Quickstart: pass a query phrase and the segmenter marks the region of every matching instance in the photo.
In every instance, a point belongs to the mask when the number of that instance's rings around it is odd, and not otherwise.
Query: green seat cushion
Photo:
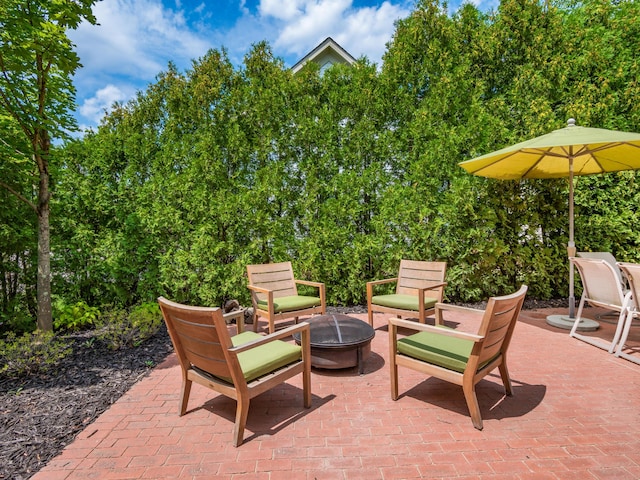
[[[394,294],[387,295],[383,295],[373,296],[371,301],[372,305],[377,305],[406,310],[418,311],[419,307],[418,299],[418,295]],[[425,309],[429,309],[434,307],[437,300],[436,298],[425,297]]]
[[[294,311],[310,308],[321,305],[321,299],[318,297],[296,295],[294,296],[287,296],[274,298],[274,312],[278,313]],[[268,304],[266,300],[262,300],[258,302],[258,307],[265,310],[268,310]]]
[[[401,339],[397,340],[397,349],[399,353],[433,364],[455,371],[462,373],[465,369],[474,344],[474,341],[440,335],[430,332],[420,332]]]
[[[259,346],[250,350],[239,353],[238,358],[245,379],[249,382],[262,376],[272,372],[280,368],[300,360],[302,355],[302,350],[300,346],[278,340]],[[233,346],[238,346],[264,337],[257,333],[248,331],[240,334],[236,335],[231,338]]]

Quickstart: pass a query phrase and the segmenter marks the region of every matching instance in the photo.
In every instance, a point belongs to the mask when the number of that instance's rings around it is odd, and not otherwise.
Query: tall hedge
[[[313,63],[294,75],[263,41],[253,46],[240,66],[233,66],[224,50],[212,50],[181,73],[171,64],[145,92],[108,114],[96,131],[63,147],[65,162],[56,174],[53,250],[56,292],[70,300],[81,299],[92,305],[152,301],[161,294],[183,302],[217,305],[232,297],[247,305],[246,264],[291,260],[298,277],[326,282],[329,304],[363,304],[366,281],[395,275],[400,258],[444,260],[448,265],[446,297],[451,301],[475,301],[528,284],[532,296],[542,299],[565,297],[568,293],[567,230],[567,180],[500,181],[470,176],[457,163],[563,126],[570,116],[583,126],[640,131],[639,74],[640,5],[635,2],[503,0],[495,11],[486,14],[467,3],[451,16],[438,1],[418,1],[411,16],[399,21],[380,66],[362,58],[352,67],[337,65],[321,73]],[[576,183],[576,237],[578,249],[610,251],[622,260],[640,261],[637,206],[639,193],[635,171],[581,178]]]

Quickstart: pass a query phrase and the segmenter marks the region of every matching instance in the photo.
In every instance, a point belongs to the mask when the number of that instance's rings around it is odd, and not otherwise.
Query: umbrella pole
[[[547,317],[546,321],[549,325],[568,330],[572,329],[576,319],[575,314],[574,277],[574,264],[569,260],[569,316],[563,315],[551,315]],[[567,253],[569,259],[576,256],[576,250],[574,239],[574,190],[573,157],[569,157],[569,239],[567,247]],[[583,332],[594,331],[599,328],[599,323],[591,319],[581,318],[577,330]]]
[[[575,317],[575,306],[574,283],[574,265],[569,259],[576,256],[576,249],[574,239],[574,190],[573,167],[573,158],[569,158],[569,239],[567,249],[570,269],[569,270],[569,318],[573,320]]]

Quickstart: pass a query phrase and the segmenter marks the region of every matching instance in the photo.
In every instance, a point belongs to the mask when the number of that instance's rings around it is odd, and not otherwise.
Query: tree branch
[[[14,189],[9,185],[3,181],[1,179],[0,182],[0,186],[4,187],[6,189],[20,200],[26,204],[38,215],[38,209],[36,205],[31,201],[27,198]]]
[[[15,151],[13,152],[21,156],[26,157],[27,155],[16,148],[9,144],[1,137],[0,138],[0,142],[5,145],[8,149]]]

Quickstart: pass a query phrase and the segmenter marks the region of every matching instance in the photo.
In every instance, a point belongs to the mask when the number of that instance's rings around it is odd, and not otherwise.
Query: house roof
[[[350,65],[354,63],[357,60],[329,36],[326,39],[300,60],[290,69],[295,73],[301,69],[307,62],[312,61],[319,64],[321,70],[322,70],[336,63],[342,63]]]

